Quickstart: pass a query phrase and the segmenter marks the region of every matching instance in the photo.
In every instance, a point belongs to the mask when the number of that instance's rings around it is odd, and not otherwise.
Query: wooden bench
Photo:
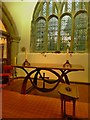
[[[65,117],[70,116],[66,114],[66,102],[73,102],[73,113],[72,118],[76,117],[75,116],[75,105],[76,101],[79,97],[78,90],[76,85],[70,85],[63,83],[60,85],[60,89],[59,87],[58,91],[60,95],[61,101],[61,111],[62,117]]]

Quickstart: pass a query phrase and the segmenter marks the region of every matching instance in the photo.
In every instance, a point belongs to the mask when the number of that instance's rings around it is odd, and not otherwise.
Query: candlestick
[[[66,55],[67,53],[67,58],[65,64],[64,62],[63,67],[72,67],[72,66],[69,62],[69,48],[67,48],[67,52]]]
[[[15,66],[16,64],[16,56],[15,58]]]
[[[69,56],[69,49],[67,47],[67,61],[69,58],[68,59]]]
[[[25,66],[30,66],[30,64],[27,60],[26,58],[22,65]]]

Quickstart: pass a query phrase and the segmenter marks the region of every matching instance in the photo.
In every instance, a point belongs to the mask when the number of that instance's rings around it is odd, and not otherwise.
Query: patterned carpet
[[[60,99],[56,98],[47,97],[43,96],[29,95],[24,95],[13,91],[3,90],[2,91],[2,114],[3,118],[56,118],[54,119],[59,118],[61,118],[61,108],[60,110],[61,104],[59,103],[61,103]],[[77,120],[82,118],[88,118],[88,103],[78,102],[77,101],[76,108],[76,116]],[[68,115],[72,115],[72,104],[71,102],[67,102],[67,113]]]
[[[21,120],[21,118],[25,118],[25,120],[26,120],[26,118],[30,119],[34,118],[39,119],[41,118],[42,120],[46,118],[47,120],[47,118],[51,120],[55,120],[59,119],[60,120],[61,118],[61,102],[59,94],[57,94],[57,91],[58,87],[55,91],[47,93],[42,93],[36,90],[34,90],[28,94],[25,95],[21,94],[20,95],[21,87],[22,80],[14,80],[10,85],[4,86],[3,90],[2,88],[2,93],[0,97],[2,97],[2,102],[0,102],[1,103],[2,103],[1,107],[2,107],[0,110],[2,109],[2,115],[0,115],[4,118],[11,118],[18,118],[18,120]],[[88,100],[83,101],[79,100],[76,103],[76,120],[89,120],[88,117],[89,113],[88,108],[90,105],[87,101]],[[71,102],[67,102],[67,107],[66,105],[67,113],[68,115],[72,115],[72,104]],[[30,86],[30,83],[28,83],[27,88],[29,84]],[[79,98],[82,99],[82,97]],[[72,119],[67,119],[70,120]],[[1,93],[1,90],[0,92]]]
[[[78,89],[79,93],[79,97],[78,101],[81,102],[85,102],[86,103],[90,101],[88,101],[89,99],[89,89],[87,85],[79,84],[77,84]],[[11,81],[10,85],[8,85],[5,87],[4,88],[4,89],[17,92],[20,93],[21,93],[21,89],[23,80],[23,78],[19,79],[15,79],[12,83]],[[45,93],[41,92],[39,92],[39,91],[35,89],[29,92],[28,94],[30,94],[42,96],[52,97],[56,98],[60,98],[59,93],[58,95],[58,90],[60,86],[59,84],[58,87],[54,90],[50,92]],[[28,86],[32,86],[30,82],[28,80],[27,89],[28,87]],[[48,85],[47,87],[49,87]]]

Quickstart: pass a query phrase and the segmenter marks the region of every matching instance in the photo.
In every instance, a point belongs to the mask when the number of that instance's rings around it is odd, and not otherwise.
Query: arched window
[[[31,32],[30,51],[33,52],[66,52],[67,46],[70,50],[70,52],[86,52],[87,50],[87,42],[88,18],[88,2],[83,1],[79,0],[74,0],[74,2],[70,1],[72,0],[67,0],[67,2],[61,0],[57,0],[56,2],[52,0],[48,0],[48,3],[46,0],[43,2],[38,2],[35,8],[31,25]]]
[[[60,51],[66,51],[67,47],[69,47],[70,49],[71,36],[72,22],[71,17],[67,15],[66,15],[61,18],[61,22],[60,27],[61,25],[60,34]]]
[[[87,33],[87,14],[85,13],[82,13],[78,14],[75,18],[75,30],[74,39],[74,43],[73,50],[76,51],[85,51],[86,47]]]
[[[48,51],[54,51],[52,50],[56,51],[57,50],[57,46],[58,34],[58,19],[54,17],[52,17],[48,22],[48,35],[47,48]]]
[[[46,23],[44,19],[41,19],[37,21],[36,24],[36,32],[37,34],[36,35],[35,48],[36,51],[43,51],[44,49],[44,43],[45,39],[44,41],[45,35],[45,33]]]

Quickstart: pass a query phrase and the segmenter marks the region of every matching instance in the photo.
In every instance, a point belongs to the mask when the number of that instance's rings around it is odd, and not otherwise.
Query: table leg
[[[62,79],[63,77],[65,81],[64,82],[68,84],[70,84],[69,79],[67,75],[67,73],[70,71],[62,70],[61,69],[62,75],[61,73]]]
[[[63,118],[63,99],[61,97],[61,115]]]
[[[75,117],[75,105],[76,101],[74,99],[73,101],[73,117]]]
[[[66,101],[64,99],[64,118],[66,115]]]

